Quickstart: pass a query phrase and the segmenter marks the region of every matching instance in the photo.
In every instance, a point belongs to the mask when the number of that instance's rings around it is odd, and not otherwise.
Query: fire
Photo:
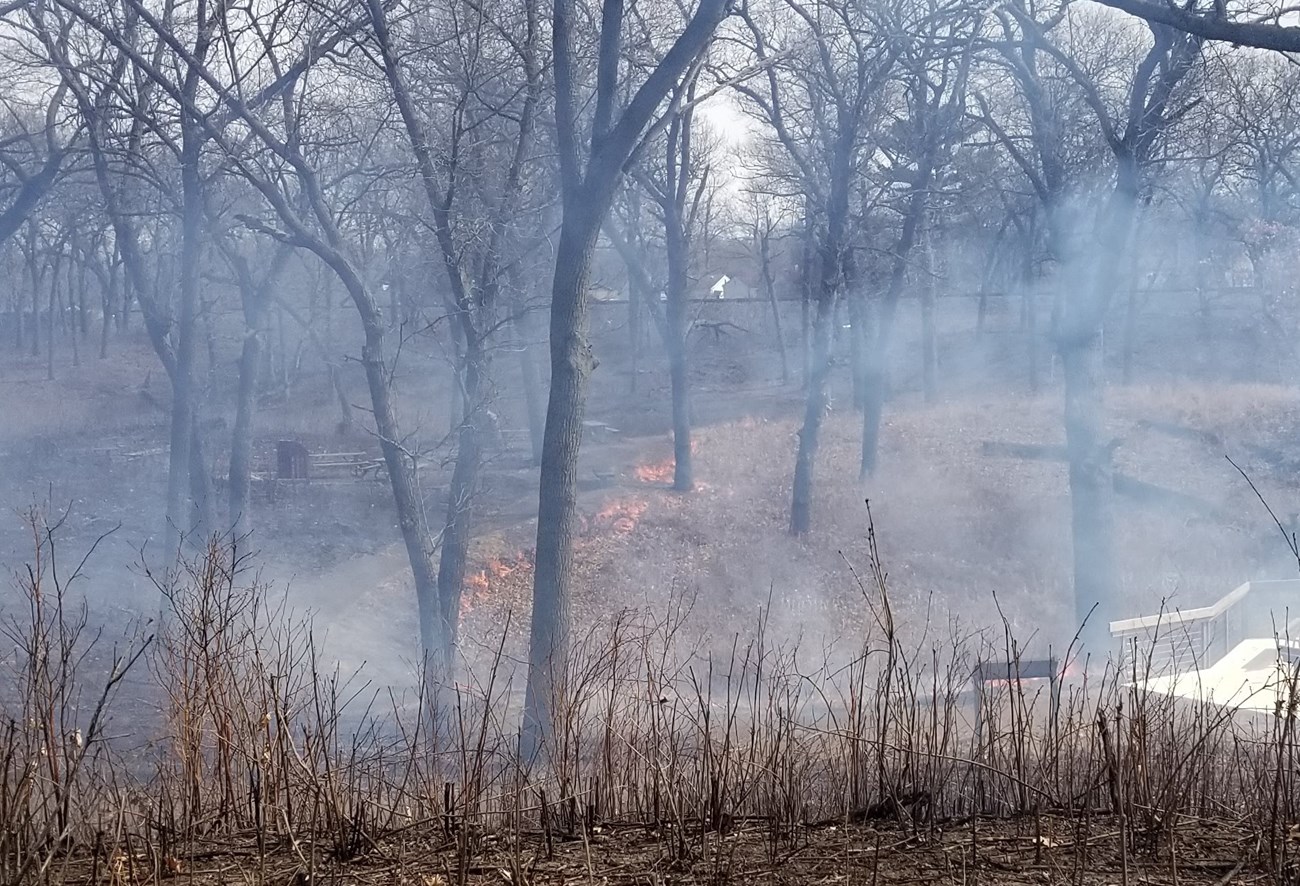
[[[489,559],[483,568],[469,574],[465,577],[460,606],[460,615],[463,619],[479,604],[491,598],[493,590],[510,576],[520,571],[531,572],[534,567],[532,556],[526,551],[521,551],[506,557]]]
[[[671,457],[663,461],[651,464],[637,466],[634,471],[636,478],[642,483],[668,483],[673,481],[675,470],[675,459]]]
[[[640,482],[649,484],[658,483],[671,483],[674,479],[676,464],[674,455],[654,463],[638,465],[634,470],[634,475]],[[690,443],[690,450],[692,454],[696,453],[698,446],[698,439],[693,438]]]
[[[621,535],[630,534],[636,527],[649,505],[645,500],[633,498],[617,499],[607,503],[597,512],[596,517],[597,524],[607,526],[615,533]]]

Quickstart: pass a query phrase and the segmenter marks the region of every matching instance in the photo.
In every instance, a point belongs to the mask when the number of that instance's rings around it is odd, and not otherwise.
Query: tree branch
[[[1300,27],[1246,22],[1235,22],[1217,15],[1203,15],[1159,0],[1094,0],[1100,4],[1123,11],[1147,21],[1164,25],[1211,40],[1226,42],[1236,45],[1292,53],[1300,52]]]

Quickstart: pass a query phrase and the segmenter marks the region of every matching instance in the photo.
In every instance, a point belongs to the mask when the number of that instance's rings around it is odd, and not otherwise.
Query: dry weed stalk
[[[86,671],[98,639],[82,609],[70,605],[52,562],[53,533],[36,531],[36,563],[18,582],[26,608],[9,612],[5,633],[19,650],[8,664],[16,678],[0,733],[0,870],[9,884],[49,882],[80,850],[93,856],[94,876],[128,886],[188,872],[210,847],[252,841],[260,881],[290,858],[304,882],[330,867],[376,853],[404,859],[408,846],[444,846],[442,881],[463,884],[489,853],[506,853],[509,877],[520,883],[560,841],[581,841],[591,879],[599,879],[593,841],[606,829],[634,823],[653,832],[663,864],[692,865],[720,884],[735,878],[734,831],[760,826],[770,863],[807,844],[818,827],[868,823],[923,840],[956,820],[969,830],[972,858],[987,816],[1015,820],[1043,848],[1045,814],[1073,820],[1073,880],[1089,868],[1096,821],[1120,821],[1124,865],[1157,858],[1176,872],[1180,831],[1198,821],[1237,829],[1276,877],[1290,876],[1297,807],[1295,696],[1270,719],[1146,694],[1136,688],[1154,669],[1150,656],[1075,675],[1066,655],[1059,698],[1019,675],[1023,647],[1006,622],[1002,637],[963,633],[957,625],[896,625],[885,572],[870,538],[871,567],[859,584],[875,626],[855,649],[814,648],[772,636],[767,610],[720,655],[687,647],[681,627],[691,609],[678,600],[665,612],[618,612],[586,634],[556,671],[557,729],[541,763],[518,760],[518,678],[503,639],[489,650],[487,667],[439,685],[426,681],[409,700],[323,662],[311,625],[269,596],[235,541],[215,539],[164,587],[173,610],[150,654],[147,687],[160,701],[152,776],[144,774],[102,734],[108,706],[144,640],[113,656],[106,674]],[[991,657],[1003,660],[1007,678],[972,686],[972,671]]]

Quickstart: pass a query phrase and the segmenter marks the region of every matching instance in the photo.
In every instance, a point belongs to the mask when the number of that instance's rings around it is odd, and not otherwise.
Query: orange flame
[[[507,557],[489,559],[483,568],[466,576],[460,604],[460,615],[463,619],[478,605],[490,599],[494,588],[499,585],[502,580],[519,571],[532,571],[534,563],[528,552],[522,551]]]
[[[641,518],[648,507],[648,503],[644,500],[632,498],[614,500],[605,504],[596,514],[597,524],[607,526],[616,534],[625,535],[634,531]]]
[[[634,470],[634,474],[639,481],[645,483],[667,483],[673,481],[675,470],[675,459],[671,457],[663,461],[651,464],[637,466]]]
[[[634,468],[634,475],[641,483],[670,483],[674,480],[676,464],[675,456],[670,456],[662,461],[639,465]],[[697,452],[698,439],[693,438],[690,443],[690,450],[693,455]]]

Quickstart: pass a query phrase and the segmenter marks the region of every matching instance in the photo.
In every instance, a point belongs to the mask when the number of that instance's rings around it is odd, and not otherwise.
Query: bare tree
[[[127,94],[120,79],[127,69],[121,53],[105,66],[90,56],[73,55],[72,42],[66,39],[79,17],[53,5],[39,14],[31,12],[34,29],[58,68],[85,121],[90,159],[131,287],[142,308],[151,341],[171,381],[169,462],[164,534],[164,556],[175,557],[180,540],[200,534],[207,523],[211,480],[202,452],[195,379],[196,312],[200,295],[204,228],[202,149],[206,140],[194,115],[199,114],[199,76],[193,68],[170,73],[176,90],[190,110],[180,113],[176,127],[166,111],[154,103],[157,94],[150,84],[133,83],[134,90]],[[173,209],[178,219],[179,257],[174,299],[163,299],[151,281],[139,237],[139,183],[153,180],[161,203]],[[191,50],[198,65],[212,48],[216,14],[201,2]],[[138,16],[129,8],[119,17],[109,17],[118,40],[138,52]],[[174,190],[172,181],[155,175],[151,165],[154,150],[170,154],[180,181]],[[114,156],[121,157],[122,170],[113,169]]]
[[[40,41],[8,40],[8,46],[21,48],[0,58],[0,76],[16,88],[0,90],[0,246],[13,236],[55,185],[73,149],[79,135],[77,123],[66,118],[68,97],[67,86],[56,77],[51,85],[46,77],[50,61],[48,56],[33,57],[33,51]],[[29,34],[32,26],[25,4],[11,4],[0,11],[0,28],[14,29],[19,35]],[[53,36],[56,41],[67,41],[67,29]]]
[[[472,64],[451,73],[450,117],[445,123],[447,142],[436,162],[424,119],[419,114],[388,25],[387,16],[379,0],[367,0],[384,70],[412,147],[448,280],[451,315],[459,359],[457,370],[463,414],[457,417],[457,446],[442,534],[438,576],[440,614],[454,644],[473,528],[473,512],[489,421],[490,360],[501,321],[497,315],[513,234],[528,177],[542,85],[538,56],[539,28],[535,6],[526,2],[522,10],[495,10],[492,19],[478,3],[448,10],[457,30],[472,35]],[[478,172],[486,179],[492,166],[505,167],[501,188],[476,207],[468,205],[466,177]],[[499,145],[483,134],[492,121],[508,127]],[[504,23],[516,17],[513,12],[523,13],[524,33],[514,34]],[[519,95],[518,103],[495,104],[497,95]],[[497,37],[502,54],[493,57],[490,44]],[[470,130],[479,131],[471,145]],[[492,190],[479,183],[477,191]]]
[[[1104,436],[1103,407],[1104,382],[1101,337],[1103,320],[1121,282],[1139,205],[1149,184],[1150,168],[1164,133],[1182,111],[1175,91],[1200,56],[1200,38],[1182,35],[1164,26],[1152,25],[1150,45],[1134,65],[1123,93],[1110,100],[1079,60],[1051,40],[1050,33],[1069,14],[1067,9],[1041,24],[1019,5],[1008,7],[1023,40],[1049,57],[1068,74],[1091,110],[1116,164],[1113,185],[1103,204],[1090,237],[1072,240],[1057,203],[1047,213],[1058,256],[1078,281],[1058,303],[1052,333],[1062,363],[1065,386],[1065,422],[1071,498],[1076,618],[1088,624],[1088,637],[1097,642],[1104,634],[1104,626],[1090,616],[1095,608],[1110,612],[1119,592],[1112,510],[1112,447]],[[1034,188],[1055,199],[1055,190],[1038,180]]]
[[[174,27],[134,0],[129,5],[141,29],[146,30],[166,54],[177,59],[218,102],[218,113],[200,113],[187,96],[186,89],[127,38],[127,32],[74,0],[57,0],[58,6],[74,16],[121,54],[121,65],[188,110],[203,129],[200,134],[220,150],[230,168],[259,193],[279,224],[247,214],[244,224],[288,244],[309,250],[335,273],[355,307],[365,338],[361,361],[367,380],[375,429],[388,473],[399,525],[412,570],[419,609],[421,647],[431,659],[448,653],[450,632],[439,611],[436,582],[415,472],[415,458],[398,420],[385,344],[388,330],[374,286],[360,263],[338,207],[348,208],[356,197],[346,192],[365,163],[354,161],[347,167],[353,174],[322,181],[319,162],[331,156],[333,141],[316,140],[309,126],[316,123],[342,131],[346,117],[318,121],[309,112],[310,76],[340,42],[361,32],[371,21],[323,9],[294,9],[301,19],[284,16],[243,18],[228,13],[216,20],[224,45],[254,46],[257,51],[225,54],[222,69],[230,75],[227,83],[194,55]],[[246,133],[237,139],[220,125],[222,120],[238,120]],[[241,62],[256,66],[244,71]]]
[[[555,0],[552,17],[552,51],[556,93],[555,114],[563,210],[551,299],[551,378],[540,482],[534,594],[523,748],[529,757],[539,751],[551,721],[552,702],[557,689],[555,669],[567,654],[567,606],[573,561],[578,463],[589,378],[595,366],[589,342],[589,272],[596,244],[625,165],[652,123],[661,104],[701,56],[726,12],[728,0],[701,0],[677,37],[637,88],[629,89],[623,54],[626,9],[622,0],[601,0],[596,48],[595,79],[590,116],[580,113],[586,91],[577,45],[581,20],[574,0]],[[621,111],[617,108],[621,95],[632,94]]]
[[[279,243],[264,267],[258,267],[256,257],[261,238],[252,237],[241,228],[226,232],[218,238],[217,244],[233,272],[239,294],[244,328],[241,342],[236,396],[235,419],[232,427],[227,486],[227,523],[238,538],[247,531],[253,466],[253,436],[259,375],[262,367],[262,354],[266,346],[268,310],[273,302],[272,293],[293,254],[292,247]]]
[[[674,88],[670,102],[676,110],[671,113],[664,137],[649,144],[633,175],[653,203],[655,216],[661,230],[666,278],[663,287],[663,317],[652,295],[657,290],[650,282],[643,261],[642,251],[617,234],[613,235],[631,275],[633,286],[658,322],[668,358],[671,396],[674,472],[673,489],[689,492],[694,486],[692,458],[688,347],[693,248],[705,224],[711,184],[710,145],[695,119],[698,73]]]
[[[779,219],[762,195],[751,195],[747,205],[751,218],[753,244],[757,254],[762,290],[771,310],[781,369],[781,384],[788,384],[790,379],[789,365],[780,306],[777,295],[774,248],[780,237]]]
[[[1227,4],[1217,0],[1212,4],[1191,3],[1183,5],[1161,3],[1154,0],[1096,0],[1096,2],[1123,11],[1157,25],[1163,25],[1206,40],[1227,42],[1232,44],[1287,53],[1300,53],[1300,27],[1279,24],[1281,20],[1293,11],[1288,3],[1268,4],[1262,12],[1251,8],[1251,18],[1246,20],[1229,17]]]
[[[900,76],[904,85],[904,112],[896,122],[901,138],[881,146],[889,161],[888,182],[904,186],[898,237],[892,253],[886,286],[875,314],[875,330],[865,363],[860,475],[863,479],[876,469],[887,384],[886,367],[898,302],[906,281],[913,251],[923,235],[937,177],[948,161],[950,146],[960,135],[966,100],[966,87],[971,56],[970,18],[960,9],[955,13],[935,6],[925,18],[917,39],[899,57]]]
[[[785,0],[767,11],[748,4],[741,10],[755,58],[766,63],[766,89],[743,83],[737,86],[751,113],[767,123],[787,168],[773,176],[785,192],[798,194],[804,205],[805,223],[815,232],[817,279],[813,286],[815,311],[805,409],[795,462],[789,531],[801,535],[811,530],[815,464],[823,419],[827,409],[835,310],[851,271],[853,234],[849,207],[873,141],[872,114],[904,45],[903,29],[893,17],[902,11],[889,3],[869,4],[824,0],[810,4]]]

